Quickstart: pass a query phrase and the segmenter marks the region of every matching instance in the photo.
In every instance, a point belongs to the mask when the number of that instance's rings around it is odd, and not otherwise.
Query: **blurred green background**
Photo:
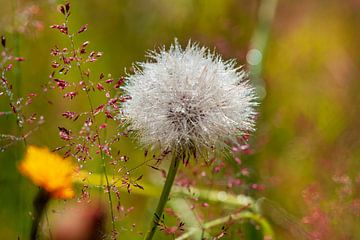
[[[255,153],[246,159],[257,176],[257,181],[265,185],[267,189],[256,195],[269,198],[300,219],[308,213],[309,208],[303,199],[303,191],[311,184],[318,183],[324,196],[323,204],[325,208],[330,209],[329,205],[337,203],[339,184],[333,176],[347,176],[351,181],[352,194],[345,202],[352,202],[357,199],[360,176],[360,70],[360,0],[279,1],[269,0],[256,1],[234,0],[116,0],[101,1],[89,0],[84,1],[71,1],[70,25],[76,29],[88,22],[89,28],[77,41],[89,40],[91,49],[105,52],[103,56],[91,69],[96,77],[100,72],[111,73],[116,77],[124,75],[125,68],[129,69],[134,61],[142,61],[146,51],[164,45],[169,46],[177,37],[184,46],[190,39],[217,51],[226,59],[236,58],[238,63],[255,72],[252,80],[262,97],[256,134],[250,140]],[[66,45],[66,39],[48,26],[61,23],[63,18],[56,9],[58,1],[10,1],[0,0],[0,34],[6,36],[9,47],[15,49],[18,34],[20,55],[27,60],[21,64],[21,92],[39,92],[42,84],[47,83],[52,58],[48,52],[55,45]],[[16,239],[19,229],[28,229],[32,197],[37,189],[17,174],[16,165],[22,155],[23,148],[20,142],[0,154],[0,239]],[[27,141],[32,144],[45,145],[51,148],[61,145],[57,129],[64,121],[60,114],[70,106],[65,104],[59,94],[51,93],[45,96],[40,93],[28,111],[34,111],[45,117],[45,122]],[[136,209],[118,224],[124,228],[120,233],[119,238],[139,239],[130,230],[133,221],[137,221],[137,231],[144,231],[149,221],[155,199],[133,195],[124,197],[125,205]],[[270,220],[274,225],[277,239],[297,239],[287,231],[289,222]],[[249,50],[254,47],[263,48],[262,72],[255,66],[249,66]],[[15,119],[11,117],[0,117],[0,133],[17,133]],[[141,151],[135,151],[126,141],[120,148],[134,159],[141,158]],[[260,4],[272,4],[276,9],[273,20],[270,9],[265,9],[261,20]],[[0,95],[0,111],[8,110],[8,103],[6,97]],[[74,101],[70,108],[81,109],[84,104],[80,101]],[[158,174],[144,167],[149,179]],[[359,218],[350,218],[353,226],[359,223]],[[353,236],[360,236],[354,228],[349,230]],[[50,98],[53,104],[46,103]]]

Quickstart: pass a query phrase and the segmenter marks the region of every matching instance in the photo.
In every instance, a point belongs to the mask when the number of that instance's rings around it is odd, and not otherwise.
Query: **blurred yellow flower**
[[[72,184],[74,172],[74,166],[70,160],[64,159],[60,156],[50,151],[46,148],[41,148],[33,146],[29,146],[26,153],[24,160],[20,163],[19,168],[20,172],[24,175],[31,179],[34,184],[41,187],[50,193],[51,197],[63,199],[73,198],[74,192],[72,188]]]

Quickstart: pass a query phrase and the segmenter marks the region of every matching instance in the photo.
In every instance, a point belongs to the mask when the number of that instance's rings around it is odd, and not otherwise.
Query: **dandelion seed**
[[[219,56],[211,52],[206,48],[190,42],[184,50],[176,40],[167,52],[164,48],[157,52],[149,52],[150,61],[138,63],[135,67],[135,73],[126,77],[127,83],[123,88],[130,97],[123,105],[123,113],[129,121],[130,126],[144,146],[157,146],[163,149],[197,150],[213,148],[227,140],[232,140],[244,133],[254,130],[254,122],[256,99],[253,88],[248,83],[245,71],[240,67],[236,67],[235,60],[225,61]]]
[[[29,146],[26,153],[24,160],[20,163],[19,168],[20,172],[24,175],[28,177],[35,185],[39,186],[48,192],[51,196],[55,198],[66,199],[74,197],[74,192],[72,188],[72,183],[74,171],[74,167],[72,163],[68,159],[64,159],[58,155],[51,152],[46,148],[40,148],[33,146]]]

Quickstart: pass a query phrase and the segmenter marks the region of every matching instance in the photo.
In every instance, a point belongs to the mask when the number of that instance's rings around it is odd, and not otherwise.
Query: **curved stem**
[[[257,211],[257,207],[255,201],[250,197],[242,194],[236,195],[222,191],[202,189],[201,188],[189,187],[185,188],[176,186],[174,188],[174,192],[175,196],[180,197],[190,197],[198,199],[204,199],[205,201],[216,202],[224,203],[230,206],[240,207],[244,207],[252,209],[253,211]]]
[[[158,205],[154,214],[153,219],[150,226],[150,230],[146,236],[145,239],[147,240],[151,240],[153,237],[155,233],[157,226],[158,226],[163,213],[164,208],[168,199],[173,183],[179,166],[180,164],[181,157],[182,155],[176,152],[175,152],[172,158],[171,164],[169,168],[166,180],[159,200]]]
[[[244,211],[239,213],[229,215],[224,217],[213,220],[204,224],[202,229],[197,228],[193,228],[179,237],[174,240],[182,240],[187,239],[199,231],[206,230],[218,225],[224,224],[224,223],[236,220],[245,219],[247,219],[252,220],[256,222],[261,226],[264,238],[267,237],[273,240],[275,240],[273,231],[270,225],[265,218],[264,219],[261,215],[248,211]]]

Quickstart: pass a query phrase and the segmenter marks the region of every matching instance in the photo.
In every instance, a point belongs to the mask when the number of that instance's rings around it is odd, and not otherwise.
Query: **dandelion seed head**
[[[124,87],[125,92],[132,98],[123,105],[123,112],[130,125],[143,145],[148,146],[158,146],[162,149],[173,148],[200,149],[204,147],[212,148],[226,141],[241,135],[242,133],[254,130],[254,121],[256,101],[254,90],[247,81],[245,70],[236,66],[235,60],[225,61],[218,55],[211,52],[206,48],[190,42],[183,50],[176,40],[169,50],[162,48],[159,52],[153,51],[148,54],[149,61],[136,64],[134,74],[127,76],[127,83]]]

